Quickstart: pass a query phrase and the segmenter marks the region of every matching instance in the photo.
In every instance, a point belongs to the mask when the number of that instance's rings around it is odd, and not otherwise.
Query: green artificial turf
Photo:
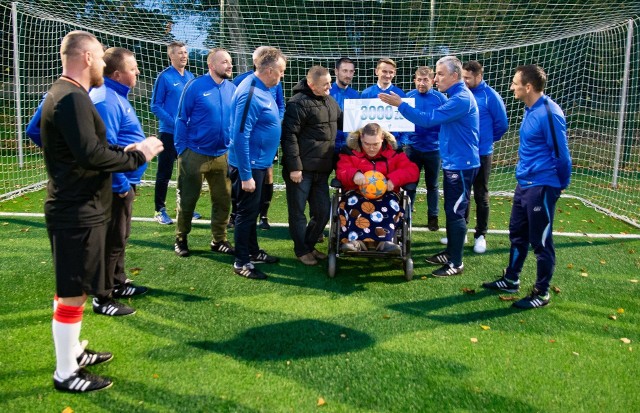
[[[196,224],[189,239],[192,256],[180,259],[173,252],[174,226],[161,226],[152,222],[134,222],[127,254],[129,277],[151,289],[147,295],[124,301],[138,309],[135,315],[123,318],[99,316],[86,308],[82,333],[92,349],[113,351],[114,361],[90,370],[114,379],[113,388],[84,396],[55,392],[50,382],[55,364],[51,332],[51,306],[54,284],[50,250],[42,217],[1,216],[2,249],[0,253],[0,330],[0,409],[15,412],[62,412],[67,406],[77,412],[375,412],[492,411],[535,412],[628,412],[640,410],[640,355],[636,344],[640,337],[640,276],[640,240],[556,236],[557,264],[550,306],[532,311],[516,311],[496,293],[485,291],[478,285],[499,276],[508,258],[508,236],[490,233],[487,253],[479,256],[466,246],[464,275],[448,279],[433,279],[423,257],[438,251],[441,232],[414,231],[412,246],[416,274],[413,281],[405,282],[399,262],[339,258],[337,278],[327,278],[325,266],[305,267],[295,259],[286,226],[259,232],[261,246],[282,259],[278,265],[260,265],[271,277],[266,281],[251,281],[232,274],[232,257],[210,252],[208,226]],[[640,233],[638,229],[599,214],[577,202],[562,199],[555,224],[569,232]],[[42,212],[40,192],[0,204],[0,211]],[[492,198],[492,227],[506,229],[510,198]],[[152,216],[153,188],[142,187],[134,208],[136,216]],[[274,223],[285,223],[284,192],[277,192],[271,216]],[[523,271],[522,286],[529,289],[535,277],[535,257],[531,254]],[[416,227],[424,226],[424,196],[417,198]],[[208,218],[208,202],[202,198],[197,209]]]

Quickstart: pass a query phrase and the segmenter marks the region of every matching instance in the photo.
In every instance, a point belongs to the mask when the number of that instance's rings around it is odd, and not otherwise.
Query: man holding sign
[[[432,272],[435,277],[447,277],[461,274],[464,268],[462,259],[464,242],[467,231],[465,216],[470,200],[470,189],[480,166],[478,142],[479,128],[479,116],[477,104],[471,92],[465,85],[462,79],[462,63],[455,56],[445,56],[436,62],[436,74],[435,78],[439,91],[447,93],[449,100],[437,108],[422,111],[402,102],[401,96],[393,93],[389,94],[381,93],[377,96],[384,102],[399,108],[399,112],[407,119],[420,126],[426,128],[441,125],[439,136],[443,175],[443,186],[445,201],[446,226],[448,242],[447,249],[426,259],[427,263],[442,264],[442,267]]]

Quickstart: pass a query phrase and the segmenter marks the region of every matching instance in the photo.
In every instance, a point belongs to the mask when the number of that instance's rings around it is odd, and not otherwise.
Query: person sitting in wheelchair
[[[403,185],[419,181],[419,169],[404,153],[397,149],[397,142],[392,134],[383,130],[378,123],[370,123],[350,134],[346,144],[339,156],[336,168],[336,178],[340,181],[345,192],[338,206],[338,215],[340,223],[339,237],[342,251],[361,251],[375,248],[378,251],[400,254],[400,246],[392,241],[394,239],[396,227],[404,214],[398,193]],[[366,171],[376,171],[382,173],[386,179],[386,185],[375,195],[366,187],[377,184],[375,177],[365,178]]]

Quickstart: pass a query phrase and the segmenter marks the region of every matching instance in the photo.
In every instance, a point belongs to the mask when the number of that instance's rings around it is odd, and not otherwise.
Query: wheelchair
[[[374,258],[388,259],[394,261],[401,260],[405,278],[408,282],[413,279],[414,269],[413,261],[411,257],[411,221],[412,207],[410,198],[406,191],[415,190],[417,184],[413,183],[403,186],[399,192],[400,203],[405,212],[403,217],[397,223],[394,237],[392,242],[400,246],[400,254],[374,250],[360,251],[340,251],[340,222],[338,212],[338,207],[340,202],[345,195],[341,182],[337,178],[333,178],[329,186],[335,190],[331,200],[330,223],[328,246],[328,276],[331,278],[335,277],[338,265],[338,258],[345,257]]]

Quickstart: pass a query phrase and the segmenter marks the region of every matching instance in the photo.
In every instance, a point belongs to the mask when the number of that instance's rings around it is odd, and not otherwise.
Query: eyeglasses
[[[370,148],[374,148],[382,145],[383,141],[371,142],[372,143],[368,142],[361,141],[361,143],[362,145]]]

